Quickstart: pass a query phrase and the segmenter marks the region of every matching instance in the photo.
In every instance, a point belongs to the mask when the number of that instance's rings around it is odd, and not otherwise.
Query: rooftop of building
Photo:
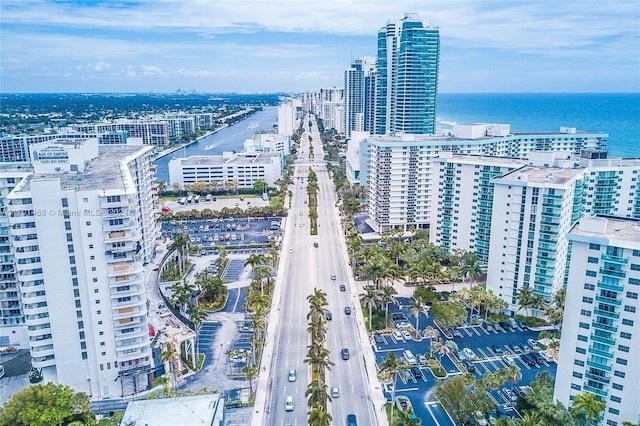
[[[581,218],[579,222],[574,225],[570,232],[572,234],[601,239],[604,238],[633,241],[640,246],[640,219],[609,216],[585,217]]]
[[[470,164],[502,165],[519,167],[526,164],[526,160],[516,158],[504,157],[499,157],[478,155],[454,154],[448,153],[441,153],[439,157],[432,159],[435,161]]]
[[[180,161],[182,167],[189,166],[218,166],[226,164],[231,165],[256,164],[270,164],[272,160],[272,157],[279,157],[281,154],[274,152],[251,152],[247,153],[237,153],[231,156],[217,155],[210,155],[192,156],[185,158],[174,159],[170,161]]]
[[[508,173],[502,176],[501,180],[517,181],[521,181],[529,183],[533,183],[554,184],[561,185],[569,182],[584,171],[583,167],[571,168],[543,167],[532,166],[525,166]]]
[[[122,419],[121,424],[125,425],[146,426],[172,426],[178,424],[185,426],[193,426],[212,425],[214,421],[215,409],[222,410],[222,407],[217,407],[220,399],[220,394],[209,394],[205,395],[187,396],[181,397],[139,400],[131,401],[128,405]]]
[[[129,184],[128,179],[120,169],[120,161],[139,152],[147,151],[151,151],[153,147],[145,146],[107,145],[100,146],[98,156],[90,161],[84,172],[68,172],[56,173],[34,174],[32,180],[45,179],[60,179],[62,188],[74,188],[80,190],[125,189]],[[30,186],[27,184],[19,190],[29,190]]]

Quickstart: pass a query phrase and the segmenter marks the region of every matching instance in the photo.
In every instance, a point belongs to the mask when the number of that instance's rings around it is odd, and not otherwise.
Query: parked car
[[[401,332],[397,330],[394,330],[392,333],[393,338],[397,341],[404,341],[403,337]]]
[[[412,366],[410,370],[414,377],[417,378],[421,378],[422,376],[422,372],[419,367],[415,366]]]
[[[481,325],[486,331],[490,332],[494,331],[494,329],[490,322],[483,321]]]
[[[375,342],[378,343],[383,343],[383,341],[382,337],[379,333],[375,333],[373,336]]]
[[[467,359],[472,359],[475,355],[473,351],[469,348],[463,348],[463,351]]]
[[[472,362],[468,360],[464,360],[463,362],[462,360],[462,364],[467,371],[470,372],[474,372],[475,370],[475,366]]]
[[[521,361],[525,363],[527,366],[532,367],[536,365],[534,358],[527,354],[521,354],[520,357]]]
[[[416,355],[417,360],[419,365],[423,366],[428,364],[428,361],[426,357],[422,354],[417,354],[419,355]]]
[[[403,355],[407,363],[411,365],[415,365],[417,364],[417,360],[416,358],[410,350],[404,350],[403,353]]]
[[[413,340],[413,338],[410,332],[405,330],[401,332],[404,339],[407,341]]]

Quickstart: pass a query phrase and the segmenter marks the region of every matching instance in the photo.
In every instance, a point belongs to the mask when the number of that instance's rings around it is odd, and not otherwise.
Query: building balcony
[[[593,333],[590,337],[590,340],[611,346],[615,346],[616,342],[614,339],[605,338],[603,337],[597,336]]]
[[[125,275],[130,275],[144,272],[141,264],[137,262],[125,262],[126,268],[124,265],[118,266],[118,264],[108,267],[108,277],[115,277]]]
[[[626,277],[626,273],[624,271],[611,269],[600,268],[600,274],[607,276],[609,276],[619,278],[624,278]]]
[[[46,367],[53,366],[56,364],[55,357],[54,355],[46,355],[48,356],[40,357],[40,356],[31,358],[32,367],[37,368],[42,368]]]
[[[117,357],[120,358],[120,354],[126,355],[125,354],[132,350],[140,350],[146,347],[150,347],[150,341],[147,335],[143,338],[134,339],[134,341],[129,343],[116,342],[116,349]]]
[[[124,318],[113,322],[114,330],[119,330],[125,328],[135,327],[144,324],[146,327],[147,321],[144,315],[139,315],[141,316],[136,316]]]
[[[124,308],[134,308],[143,306],[146,304],[146,300],[142,297],[136,296],[132,296],[131,300],[127,300],[118,302],[117,300],[112,300],[112,309],[117,310]],[[128,296],[123,296],[126,297]]]
[[[588,392],[604,397],[602,398],[606,398],[608,394],[608,392],[589,386],[588,385],[584,385],[583,388],[583,390]]]
[[[143,296],[145,292],[143,288],[139,288],[138,286],[133,285],[129,290],[119,291],[110,290],[110,297],[111,299],[115,299],[123,297],[128,297]]]
[[[146,309],[143,309],[139,306],[132,306],[128,307],[119,307],[113,310],[113,320],[124,320],[119,322],[122,324],[125,324],[133,317],[146,315]]]
[[[604,384],[608,384],[610,381],[610,379],[608,377],[604,376],[602,376],[587,372],[586,374],[585,372],[585,377],[592,380],[597,381]]]
[[[609,353],[609,352],[596,349],[592,347],[589,347],[588,351],[591,355],[592,354],[610,359],[614,358],[613,357],[613,354]]]
[[[589,360],[585,363],[589,366],[592,367],[602,370],[604,370],[609,372],[613,369],[612,368],[611,366],[607,364],[602,364]]]
[[[597,284],[598,288],[609,290],[617,292],[623,292],[625,287],[617,285],[608,283],[605,283],[601,281],[600,280]]]
[[[625,258],[607,255],[602,253],[601,258],[604,261],[621,264],[625,264],[625,266],[628,262],[628,258]]]
[[[140,234],[137,230],[133,229],[124,230],[106,231],[105,234],[105,243],[109,244],[114,242],[127,241],[136,241],[140,239]]]
[[[597,315],[612,319],[619,319],[620,315],[614,312],[610,311],[602,310],[598,309],[594,309],[594,314]]]
[[[563,196],[561,193],[560,195],[554,194],[550,194],[547,193],[543,194],[543,199],[560,200],[562,200]]]
[[[553,275],[546,274],[542,272],[536,272],[535,275],[535,277],[540,278],[547,280],[551,280],[554,278]]]
[[[621,306],[622,302],[621,300],[605,297],[598,295],[596,295],[595,299],[599,302],[606,303],[612,305]]]
[[[616,333],[617,331],[617,327],[599,323],[595,322],[592,322],[592,326],[593,328],[612,333]]]

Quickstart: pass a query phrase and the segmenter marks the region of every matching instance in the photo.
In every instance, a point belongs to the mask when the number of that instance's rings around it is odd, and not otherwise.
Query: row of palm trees
[[[308,414],[308,425],[313,426],[328,426],[332,421],[332,417],[328,411],[328,403],[331,399],[327,391],[326,374],[334,364],[330,359],[330,352],[325,345],[328,331],[326,318],[328,311],[325,306],[328,306],[327,294],[319,288],[315,288],[313,293],[307,297],[309,304],[309,311],[307,315],[308,325],[307,329],[310,340],[306,357],[303,362],[309,365],[311,369],[311,380],[304,394],[308,399],[307,404],[309,409]]]

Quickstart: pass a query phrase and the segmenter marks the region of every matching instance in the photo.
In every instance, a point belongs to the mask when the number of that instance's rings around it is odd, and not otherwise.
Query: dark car
[[[318,248],[319,246],[318,242],[314,242],[313,244],[315,248]]]
[[[342,290],[343,292],[346,291],[346,286],[344,284],[340,284],[339,288],[341,292]]]
[[[377,343],[383,343],[383,340],[381,335],[377,333],[375,333],[373,337],[374,337],[374,341]]]
[[[495,345],[491,345],[490,348],[495,354],[499,356],[503,354],[503,353],[502,349],[498,346],[494,344]]]
[[[344,310],[345,314],[350,315],[351,313],[351,308],[348,306],[344,308]]]
[[[505,321],[503,321],[498,323],[504,330],[508,330],[512,328],[511,327],[510,324]]]
[[[347,417],[347,426],[357,426],[356,416],[353,414],[348,414]]]
[[[328,320],[332,320],[332,313],[328,311],[327,313],[326,311],[326,319]]]
[[[342,352],[342,359],[344,360],[348,360],[349,358],[349,349],[347,348],[343,348],[341,354]]]
[[[414,376],[414,377],[418,378],[422,377],[422,372],[419,367],[414,366],[410,368],[411,372]]]

